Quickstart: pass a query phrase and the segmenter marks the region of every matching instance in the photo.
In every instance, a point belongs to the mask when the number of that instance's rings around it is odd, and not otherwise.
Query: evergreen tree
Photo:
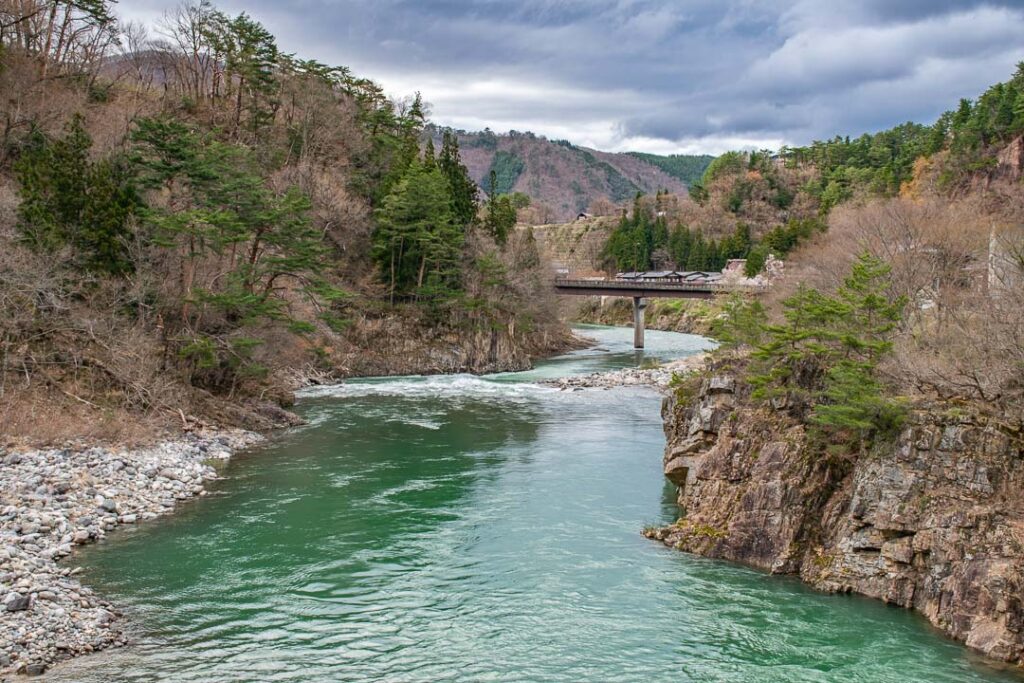
[[[692,243],[686,264],[685,269],[689,271],[702,271],[707,268],[708,260],[707,245],[704,239],[702,232],[698,229],[693,237]]]
[[[759,244],[751,249],[747,254],[744,272],[745,276],[751,278],[755,277],[762,272],[767,262],[768,250],[764,245]]]
[[[231,323],[247,324],[263,318],[280,318],[285,304],[279,283],[290,279],[297,290],[314,299],[335,296],[319,275],[327,263],[327,253],[319,233],[309,221],[309,199],[294,187],[279,195],[267,187],[249,148],[225,144],[197,135],[181,122],[156,119],[142,119],[133,133],[133,162],[140,185],[158,192],[163,205],[150,207],[142,214],[156,244],[180,254],[182,298],[181,319],[194,331],[198,330],[198,314],[190,305],[195,301],[217,307]],[[222,264],[222,274],[212,282],[200,281],[196,272],[198,264],[211,257]]]
[[[428,138],[423,154],[423,165],[425,169],[430,170],[437,168],[437,164],[436,153],[432,138]]]
[[[484,228],[501,247],[507,243],[509,235],[514,228],[517,220],[517,213],[509,195],[501,195],[492,191],[488,199],[484,221]],[[496,172],[491,170],[491,188],[496,186],[495,180]]]
[[[764,398],[785,396],[795,405],[810,408],[812,422],[828,432],[855,431],[863,440],[875,432],[888,430],[898,425],[903,411],[900,403],[887,397],[875,374],[878,362],[892,347],[891,335],[899,323],[906,301],[903,297],[893,298],[887,294],[889,267],[877,258],[863,253],[854,264],[849,275],[833,297],[805,287],[784,302],[785,324],[764,326],[767,341],[757,347],[753,357],[762,369],[751,377],[756,396]]]
[[[373,239],[374,243],[373,256],[389,286],[389,297],[393,304],[397,298],[415,296],[436,301],[448,298],[460,289],[461,279],[460,260],[463,234],[455,219],[446,179],[438,167],[430,169],[414,160],[404,176],[384,200],[376,212],[377,226]]]
[[[84,129],[82,118],[76,115],[67,126],[63,138],[51,140],[37,130],[33,131],[15,167],[21,201],[19,208],[19,227],[26,242],[36,250],[53,250],[67,245],[72,248],[74,261],[86,269],[110,273],[122,273],[132,268],[127,252],[132,237],[127,225],[139,202],[124,165],[112,160],[90,162],[89,157],[92,141]]]
[[[468,171],[461,161],[457,138],[453,132],[446,130],[443,135],[441,151],[437,162],[448,183],[452,198],[452,206],[457,222],[464,227],[472,224],[476,219],[478,209],[477,202],[478,188],[470,177]]]
[[[678,225],[673,230],[669,238],[669,252],[678,269],[685,269],[688,262],[693,240],[692,233],[686,226]]]
[[[248,115],[247,128],[255,137],[260,129],[272,121],[279,103],[277,98],[280,86],[275,72],[281,57],[274,38],[260,23],[250,18],[246,13],[242,13],[227,24],[223,41],[226,53],[226,69],[228,73],[228,82],[236,81],[235,124],[236,131],[242,127],[243,109]]]

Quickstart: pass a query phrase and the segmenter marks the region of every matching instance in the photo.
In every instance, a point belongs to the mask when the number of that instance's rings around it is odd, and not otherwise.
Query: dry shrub
[[[838,286],[856,255],[866,251],[892,265],[892,294],[908,300],[904,321],[895,341],[895,351],[881,369],[898,389],[942,398],[983,401],[1013,420],[1024,418],[1024,226],[1018,191],[952,200],[932,197],[916,200],[902,198],[843,205],[832,212],[829,233],[795,252],[786,267],[786,279],[769,295],[774,302],[789,296],[800,284],[831,292]],[[996,277],[989,266],[994,253],[1003,254],[1005,269]]]
[[[0,68],[0,154],[0,168],[7,164],[18,142],[31,131],[33,125],[50,134],[58,134],[73,112],[86,110],[87,96],[83,88],[68,88],[62,81],[42,80],[38,78],[39,65],[35,60],[12,51],[4,53],[2,68]]]
[[[154,414],[141,414],[114,408],[101,408],[77,401],[58,392],[41,392],[34,388],[30,390],[9,390],[0,402],[0,444],[13,445],[50,445],[81,441],[91,444],[104,443],[131,446],[150,444],[169,434],[172,428],[181,422],[172,415]]]
[[[304,161],[295,165],[282,168],[272,179],[273,186],[281,191],[290,186],[297,186],[310,198],[312,206],[311,219],[336,250],[343,261],[343,268],[358,272],[368,264],[368,250],[372,226],[370,208],[365,199],[349,190],[349,178],[343,168],[325,166]]]
[[[799,259],[810,283],[830,289],[834,288],[846,274],[854,258],[865,251],[883,260],[892,267],[893,294],[921,305],[934,301],[942,309],[957,302],[983,274],[990,222],[982,217],[976,202],[967,200],[952,202],[931,198],[920,201],[901,199],[876,200],[864,204],[840,206],[831,215],[828,237],[814,246],[812,257]]]

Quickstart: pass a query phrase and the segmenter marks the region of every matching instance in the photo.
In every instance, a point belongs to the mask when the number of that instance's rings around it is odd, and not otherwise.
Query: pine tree
[[[468,171],[461,161],[457,138],[453,132],[446,130],[443,135],[441,151],[438,160],[438,165],[448,182],[452,198],[452,206],[457,222],[464,227],[470,225],[476,220],[478,208],[477,203],[478,187],[470,177]]]
[[[678,225],[672,232],[669,239],[669,251],[678,269],[686,269],[689,259],[689,255],[692,247],[693,237],[691,232],[686,226]]]
[[[129,271],[131,266],[127,251],[132,238],[127,224],[139,203],[124,165],[110,159],[92,163],[89,158],[92,141],[84,129],[82,118],[76,114],[67,126],[63,138],[51,140],[37,130],[33,131],[15,169],[22,201],[19,207],[19,227],[26,242],[36,250],[52,250],[67,246],[72,248],[74,262],[86,269],[114,274]]]
[[[435,149],[432,138],[428,138],[423,154],[423,164],[425,169],[430,170],[437,168],[437,162]]]
[[[898,427],[903,411],[901,404],[887,396],[875,373],[878,362],[892,347],[891,335],[899,323],[906,300],[887,294],[889,267],[877,258],[862,253],[855,262],[849,275],[833,297],[805,287],[784,302],[785,324],[764,326],[767,341],[758,346],[753,356],[760,369],[749,379],[756,388],[754,395],[763,398],[786,396],[792,404],[810,410],[810,421],[823,430],[831,432],[856,431],[862,441],[875,432]]]
[[[496,171],[492,169],[490,173],[490,185],[492,189],[488,198],[483,226],[486,232],[492,236],[499,246],[503,246],[507,243],[509,235],[514,228],[517,220],[517,213],[510,196],[497,193],[493,188],[497,187],[496,180]]]
[[[398,298],[418,295],[435,301],[446,298],[457,292],[461,284],[461,268],[460,261],[463,234],[455,219],[446,180],[439,168],[427,169],[419,161],[413,161],[404,176],[384,200],[376,212],[377,225],[374,235],[373,257],[389,287],[389,298],[393,304]]]
[[[290,281],[290,290],[301,292],[314,301],[335,296],[319,274],[327,264],[327,253],[319,233],[309,221],[309,198],[293,187],[280,194],[269,190],[250,149],[199,136],[179,121],[141,119],[132,137],[134,170],[141,186],[156,191],[162,202],[145,210],[143,217],[155,244],[179,254],[180,318],[194,332],[199,332],[201,313],[192,304],[196,302],[218,309],[232,324],[247,324],[268,318],[285,318],[282,280]],[[200,280],[197,266],[210,258],[218,260],[220,274],[210,282]]]
[[[243,108],[248,114],[247,128],[254,136],[258,134],[260,129],[272,120],[279,104],[277,100],[279,85],[275,70],[280,59],[280,54],[273,36],[258,22],[250,18],[245,12],[228,23],[226,66],[229,76],[228,81],[237,80],[234,127],[237,132],[241,128]]]
[[[707,249],[707,245],[704,239],[702,232],[698,229],[693,237],[692,242],[685,269],[689,271],[706,271],[708,258]]]

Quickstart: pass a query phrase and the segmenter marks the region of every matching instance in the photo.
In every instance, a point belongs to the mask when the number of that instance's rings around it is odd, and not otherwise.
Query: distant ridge
[[[564,140],[550,140],[532,133],[512,131],[501,135],[487,130],[481,132],[457,131],[462,158],[473,178],[486,193],[490,191],[490,171],[495,170],[497,190],[502,193],[520,192],[530,196],[539,222],[548,223],[572,220],[580,213],[596,209],[598,213],[608,212],[613,206],[630,202],[638,191],[649,195],[663,189],[675,193],[685,193],[689,185],[699,179],[713,157],[680,155],[664,156],[639,153],[609,153],[578,146]],[[434,128],[429,131],[435,138],[435,145],[439,144],[442,129]]]

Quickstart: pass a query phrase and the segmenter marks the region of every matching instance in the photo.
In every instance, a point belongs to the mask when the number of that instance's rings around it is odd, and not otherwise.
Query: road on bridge
[[[754,294],[764,291],[762,286],[731,283],[699,281],[693,282],[678,281],[590,279],[556,278],[553,283],[557,293],[563,295],[628,297],[633,299],[634,327],[634,347],[638,349],[644,348],[644,313],[647,298],[684,298],[707,299],[719,294],[739,291]]]

